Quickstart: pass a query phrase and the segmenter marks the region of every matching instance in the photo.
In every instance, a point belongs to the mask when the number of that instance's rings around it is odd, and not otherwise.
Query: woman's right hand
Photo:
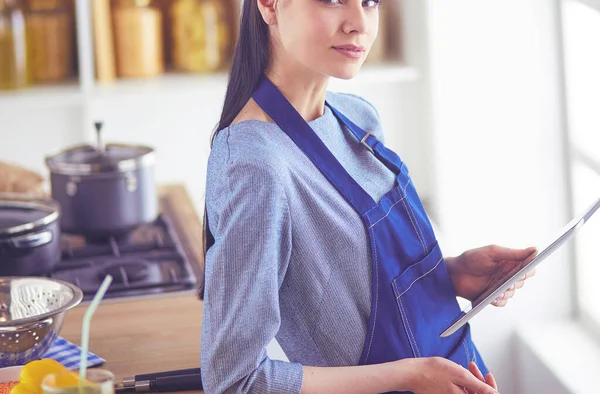
[[[414,365],[414,372],[410,384],[410,390],[416,394],[466,394],[464,392],[478,394],[498,394],[494,387],[481,380],[474,373],[455,363],[446,359],[438,357],[423,358],[413,359]]]

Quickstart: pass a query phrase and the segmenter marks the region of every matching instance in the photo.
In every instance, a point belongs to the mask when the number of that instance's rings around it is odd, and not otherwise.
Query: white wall
[[[432,68],[435,132],[436,171],[438,180],[436,200],[449,254],[492,243],[513,247],[523,247],[543,243],[556,234],[568,220],[562,138],[563,110],[561,106],[556,28],[556,0],[452,0],[432,0]],[[566,248],[539,267],[537,276],[503,309],[490,307],[473,320],[474,337],[489,366],[497,378],[502,393],[558,393],[547,379],[548,386],[526,391],[515,383],[516,372],[529,377],[544,372],[533,364],[521,364],[517,358],[513,333],[516,325],[538,320],[553,320],[567,317],[571,311],[571,273]],[[525,381],[524,386],[531,387],[531,382]]]
[[[556,376],[554,372],[546,365],[539,362],[539,355],[534,352],[530,347],[525,345],[517,349],[516,358],[518,365],[525,366],[536,366],[536,368],[526,367],[515,372],[515,380],[518,384],[516,392],[525,394],[534,393],[569,394],[574,394]],[[595,391],[588,391],[589,394]],[[577,394],[584,394],[583,391]]]
[[[54,106],[42,105],[35,105],[31,106],[19,104],[12,105],[5,103],[0,106],[0,160],[18,164],[45,175],[46,168],[44,159],[47,155],[62,149],[67,145],[81,142],[81,136],[82,114],[80,105],[75,105],[58,108]]]

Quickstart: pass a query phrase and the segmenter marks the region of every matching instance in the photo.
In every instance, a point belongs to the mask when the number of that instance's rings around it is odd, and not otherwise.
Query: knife
[[[200,368],[187,369],[145,374],[124,377],[122,382],[114,386],[117,392],[155,392],[178,391],[185,391],[202,390],[203,388],[201,379]]]

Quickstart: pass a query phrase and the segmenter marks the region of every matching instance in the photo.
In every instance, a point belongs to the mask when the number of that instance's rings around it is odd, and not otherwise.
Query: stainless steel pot
[[[56,201],[27,195],[11,193],[0,193],[0,276],[19,276],[42,275],[48,273],[61,260],[59,217],[60,219],[60,206]]]
[[[50,171],[51,191],[52,197],[60,203],[62,211],[61,230],[67,233],[82,234],[92,238],[123,234],[140,225],[154,220],[158,214],[158,201],[154,176],[155,153],[152,148],[144,146],[120,144],[105,145],[102,141],[101,132],[102,125],[97,122],[98,142],[96,148],[89,145],[76,146],[46,158],[46,163]]]

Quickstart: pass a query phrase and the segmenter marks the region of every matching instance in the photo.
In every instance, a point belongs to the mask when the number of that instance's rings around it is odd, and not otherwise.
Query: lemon
[[[79,376],[73,372],[61,374],[59,375],[55,375],[45,382],[51,387],[56,388],[64,388],[75,387],[79,385]]]
[[[52,359],[43,359],[30,362],[25,365],[22,370],[19,377],[20,382],[13,390],[26,390],[30,394],[41,394],[42,392],[41,385],[42,381],[47,375],[51,374],[68,372],[68,369],[58,362]],[[24,391],[13,392],[11,390],[11,394],[24,394]],[[20,386],[24,386],[18,389],[16,388]]]

